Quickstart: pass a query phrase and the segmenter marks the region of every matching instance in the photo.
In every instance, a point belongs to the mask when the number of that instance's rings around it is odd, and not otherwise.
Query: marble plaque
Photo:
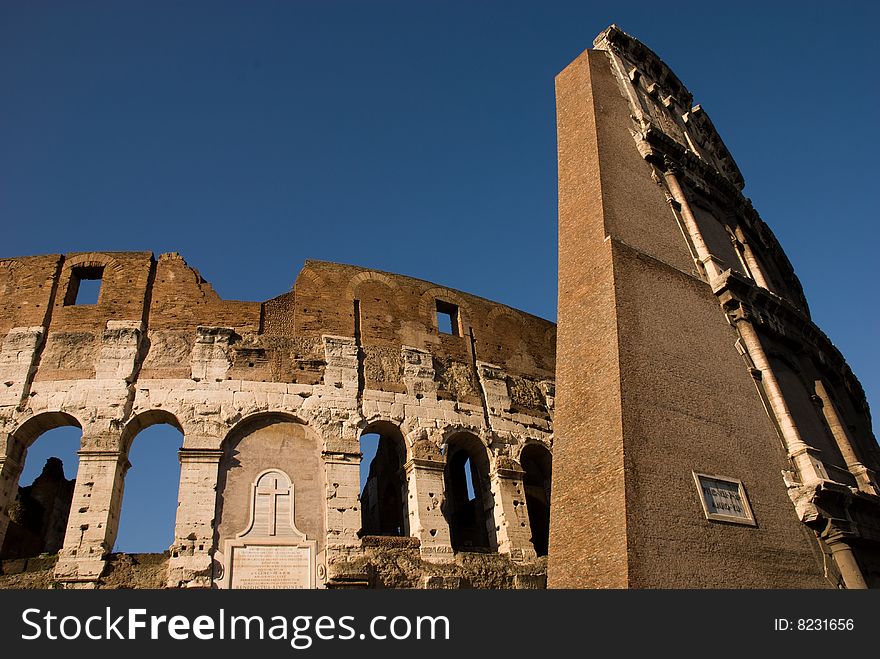
[[[734,478],[699,473],[693,472],[704,513],[708,519],[748,525],[756,525],[742,482]]]
[[[245,545],[238,547],[232,547],[230,584],[232,589],[307,589],[313,587],[314,560],[311,545]]]
[[[314,588],[316,569],[315,562],[317,543],[298,530],[294,522],[294,488],[291,480],[282,470],[270,469],[259,474],[251,487],[250,518],[247,527],[234,538],[227,539],[224,544],[224,564],[223,587],[237,589],[299,589]]]

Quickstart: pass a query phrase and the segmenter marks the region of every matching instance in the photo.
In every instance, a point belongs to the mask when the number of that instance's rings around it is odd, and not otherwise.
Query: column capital
[[[445,462],[422,458],[412,458],[405,463],[403,468],[407,474],[411,473],[413,470],[444,471],[446,464]]]
[[[7,454],[0,454],[0,470],[7,469],[20,469],[23,465],[23,461],[20,461]]]
[[[120,450],[104,449],[97,449],[88,448],[84,449],[80,449],[77,453],[81,461],[86,460],[105,460],[122,459],[126,458],[126,453]]]
[[[321,455],[322,459],[325,463],[334,463],[347,464],[355,462],[359,463],[362,457],[360,451],[355,452],[341,451],[328,451],[324,450]]]
[[[190,462],[207,463],[219,463],[223,455],[224,451],[221,449],[197,448],[184,448],[179,449],[178,454],[180,463]]]
[[[520,468],[506,467],[499,467],[494,470],[494,472],[499,478],[513,480],[521,480],[526,472]]]

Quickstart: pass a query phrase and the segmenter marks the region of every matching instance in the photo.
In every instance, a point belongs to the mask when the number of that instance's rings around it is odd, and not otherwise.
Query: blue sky
[[[287,291],[305,258],[347,262],[429,279],[554,319],[556,283],[556,177],[553,78],[611,22],[644,41],[672,67],[712,118],[747,179],[745,192],[777,235],[801,279],[815,320],[842,350],[877,409],[880,386],[876,341],[879,310],[875,288],[878,237],[876,30],[880,17],[877,3],[499,2],[27,2],[0,3],[0,221],[3,225],[0,257],[89,250],[179,251],[227,299],[263,300]],[[170,490],[171,525],[176,486],[176,458],[171,447],[160,471],[175,472],[161,489],[150,476],[152,490]],[[133,460],[126,508],[140,470]]]

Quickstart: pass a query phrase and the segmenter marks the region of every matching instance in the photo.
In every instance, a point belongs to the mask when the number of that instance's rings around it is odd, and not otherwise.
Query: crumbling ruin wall
[[[177,254],[91,253],[0,259],[0,539],[5,535],[27,448],[46,430],[67,424],[83,428],[79,467],[64,542],[53,570],[53,581],[70,587],[109,584],[107,563],[117,532],[128,454],[141,429],[164,422],[181,430],[179,506],[165,577],[168,586],[222,586],[228,559],[223,550],[247,527],[252,482],[266,469],[279,469],[291,479],[297,528],[317,546],[315,585],[323,587],[407,585],[451,584],[514,585],[540,583],[546,567],[533,548],[518,458],[523,447],[532,444],[551,450],[555,360],[554,324],[490,301],[408,277],[332,263],[307,261],[291,291],[263,303],[224,300]],[[406,509],[405,538],[374,540],[362,533],[359,502],[360,436],[374,431],[399,437]],[[480,475],[492,545],[469,558],[451,544],[445,492],[447,441],[461,442],[470,437],[485,455],[486,472]],[[381,549],[389,544],[405,558],[407,579],[376,576],[393,571]],[[95,304],[77,303],[79,282],[100,278],[100,293]],[[473,566],[491,562],[493,578],[479,577]],[[438,314],[448,318],[449,328],[438,326]]]

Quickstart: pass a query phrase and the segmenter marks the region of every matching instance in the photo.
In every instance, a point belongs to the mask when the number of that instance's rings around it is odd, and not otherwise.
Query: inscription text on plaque
[[[728,477],[711,475],[693,472],[704,513],[708,519],[755,526],[756,524],[742,482],[737,479]]]

